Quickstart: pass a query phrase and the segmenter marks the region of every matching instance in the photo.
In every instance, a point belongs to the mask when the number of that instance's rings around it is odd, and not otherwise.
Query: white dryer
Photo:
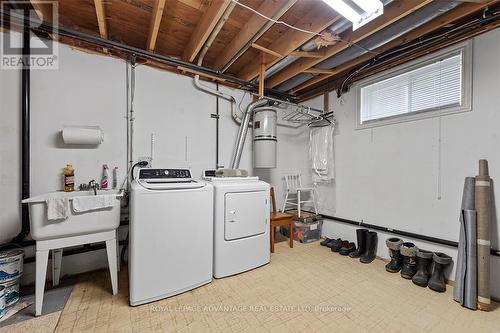
[[[129,255],[129,281],[130,305],[135,306],[175,295],[192,289],[212,281],[213,243],[213,186],[206,182],[192,180],[190,171],[182,169],[140,169],[138,179],[131,183]]]
[[[207,177],[214,187],[214,245],[213,274],[215,278],[221,278],[243,272],[269,263],[270,259],[270,199],[269,195],[270,185],[258,179],[258,177]]]

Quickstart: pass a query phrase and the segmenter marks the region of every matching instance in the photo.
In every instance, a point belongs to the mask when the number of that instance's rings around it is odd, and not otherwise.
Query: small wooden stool
[[[282,226],[289,225],[289,242],[290,248],[293,248],[294,226],[293,215],[287,213],[277,212],[276,209],[276,203],[274,189],[275,188],[271,187],[270,191],[272,203],[272,210],[270,219],[271,221],[271,226],[270,243],[271,253],[274,253],[275,233],[275,228],[278,226]]]

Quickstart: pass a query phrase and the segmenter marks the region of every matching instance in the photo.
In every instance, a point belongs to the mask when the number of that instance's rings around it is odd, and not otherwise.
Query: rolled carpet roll
[[[476,210],[464,210],[465,241],[466,245],[466,269],[464,285],[463,304],[466,307],[473,310],[477,310],[477,263],[476,216]]]
[[[460,223],[460,231],[455,280],[454,292],[453,299],[466,307],[473,309],[477,309],[477,293],[476,276],[477,272],[476,241],[476,222],[475,199],[475,177],[466,177],[464,184],[461,209],[459,221]],[[474,281],[473,285],[467,281],[471,281],[471,275],[473,275]],[[474,295],[471,304],[470,295]],[[468,256],[473,251],[473,257]]]
[[[488,162],[485,160],[479,160],[479,174],[476,178],[475,187],[475,203],[477,215],[477,253],[478,275],[477,279],[478,284],[477,299],[478,308],[483,311],[489,311],[491,306],[490,287],[490,239],[491,201],[491,181],[488,170]]]

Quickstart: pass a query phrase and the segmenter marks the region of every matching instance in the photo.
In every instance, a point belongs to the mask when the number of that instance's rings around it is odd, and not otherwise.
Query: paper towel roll
[[[104,133],[99,126],[67,126],[63,128],[62,133],[63,140],[65,144],[97,145],[100,144],[104,141]]]

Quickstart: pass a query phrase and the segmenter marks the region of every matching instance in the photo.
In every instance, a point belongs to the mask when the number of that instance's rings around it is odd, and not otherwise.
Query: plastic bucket
[[[0,318],[1,318],[5,315],[6,309],[5,311],[6,306],[5,297],[5,288],[4,286],[0,286]]]
[[[5,306],[8,307],[13,305],[18,302],[19,298],[20,278],[16,278],[18,279],[13,280],[0,284],[0,286],[6,287],[5,288],[4,292],[5,302]]]
[[[11,249],[13,250],[0,251],[0,284],[13,280],[17,279],[21,276],[23,271],[24,255],[24,251],[20,249]]]

